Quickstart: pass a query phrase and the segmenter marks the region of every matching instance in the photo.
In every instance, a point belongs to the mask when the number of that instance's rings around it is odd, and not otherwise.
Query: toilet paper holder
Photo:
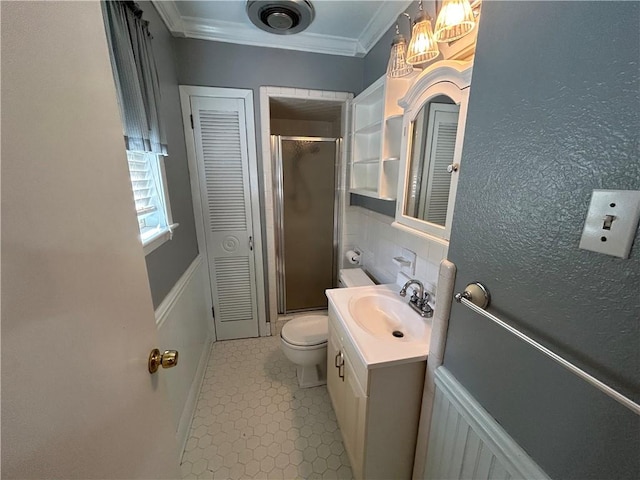
[[[361,257],[362,254],[360,250],[361,249],[355,248],[347,251],[345,255],[348,262],[353,265],[360,265]]]

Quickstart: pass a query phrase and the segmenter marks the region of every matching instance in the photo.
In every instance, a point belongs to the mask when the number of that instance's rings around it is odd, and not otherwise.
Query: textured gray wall
[[[458,268],[456,292],[475,279],[485,282],[493,296],[491,311],[627,395],[640,402],[640,240],[637,235],[630,259],[625,260],[577,249],[592,189],[640,189],[640,117],[639,46],[640,2],[485,2],[473,75],[463,157],[449,256]],[[444,364],[552,478],[640,479],[640,418],[485,319],[456,304],[452,311]]]
[[[165,167],[173,220],[180,224],[172,240],[165,243],[153,252],[146,256],[147,269],[154,307],[158,306],[196,257],[198,253],[187,158],[173,46],[173,39],[151,2],[138,2],[144,13],[142,17],[150,22],[150,29],[153,36],[153,46],[161,87],[162,98],[160,107],[165,123],[169,154],[165,159]]]

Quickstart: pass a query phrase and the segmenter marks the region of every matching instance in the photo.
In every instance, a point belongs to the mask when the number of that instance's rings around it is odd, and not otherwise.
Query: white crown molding
[[[398,16],[408,8],[412,1],[410,0],[395,1],[391,0],[382,2],[378,10],[367,25],[358,39],[360,52],[364,52],[363,56],[369,52],[381,38],[396,22]]]
[[[255,27],[240,23],[181,16],[175,0],[151,0],[170,32],[175,36],[231,43],[309,52],[336,55],[356,57],[364,57],[378,41],[395,22],[398,15],[404,11],[412,1],[399,1],[389,0],[382,2],[378,10],[357,39],[304,32],[291,36],[278,36],[257,30]]]
[[[300,50],[309,52],[348,56],[364,56],[363,52],[359,52],[358,40],[349,38],[316,34],[304,32],[288,36],[284,35],[278,36],[259,30],[253,26],[235,22],[229,22],[189,17],[182,17],[184,37],[194,38],[231,43],[292,50]]]
[[[152,0],[152,3],[158,12],[160,16],[171,33],[175,36],[184,36],[184,25],[175,1],[171,0]]]

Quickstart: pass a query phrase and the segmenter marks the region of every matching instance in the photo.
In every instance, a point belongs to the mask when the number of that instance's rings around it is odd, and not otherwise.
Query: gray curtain
[[[142,12],[134,2],[124,1],[101,1],[112,66],[121,113],[126,149],[131,151],[150,152],[167,156],[167,146],[163,127],[159,113],[160,90],[156,66],[152,48],[152,37],[148,29],[148,23],[141,18]]]

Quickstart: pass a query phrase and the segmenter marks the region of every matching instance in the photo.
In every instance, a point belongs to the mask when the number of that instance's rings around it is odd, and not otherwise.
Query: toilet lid
[[[297,317],[287,322],[283,327],[281,333],[282,338],[287,342],[293,345],[302,346],[310,346],[319,345],[327,342],[328,334],[328,317],[325,315],[307,315],[305,316]]]

